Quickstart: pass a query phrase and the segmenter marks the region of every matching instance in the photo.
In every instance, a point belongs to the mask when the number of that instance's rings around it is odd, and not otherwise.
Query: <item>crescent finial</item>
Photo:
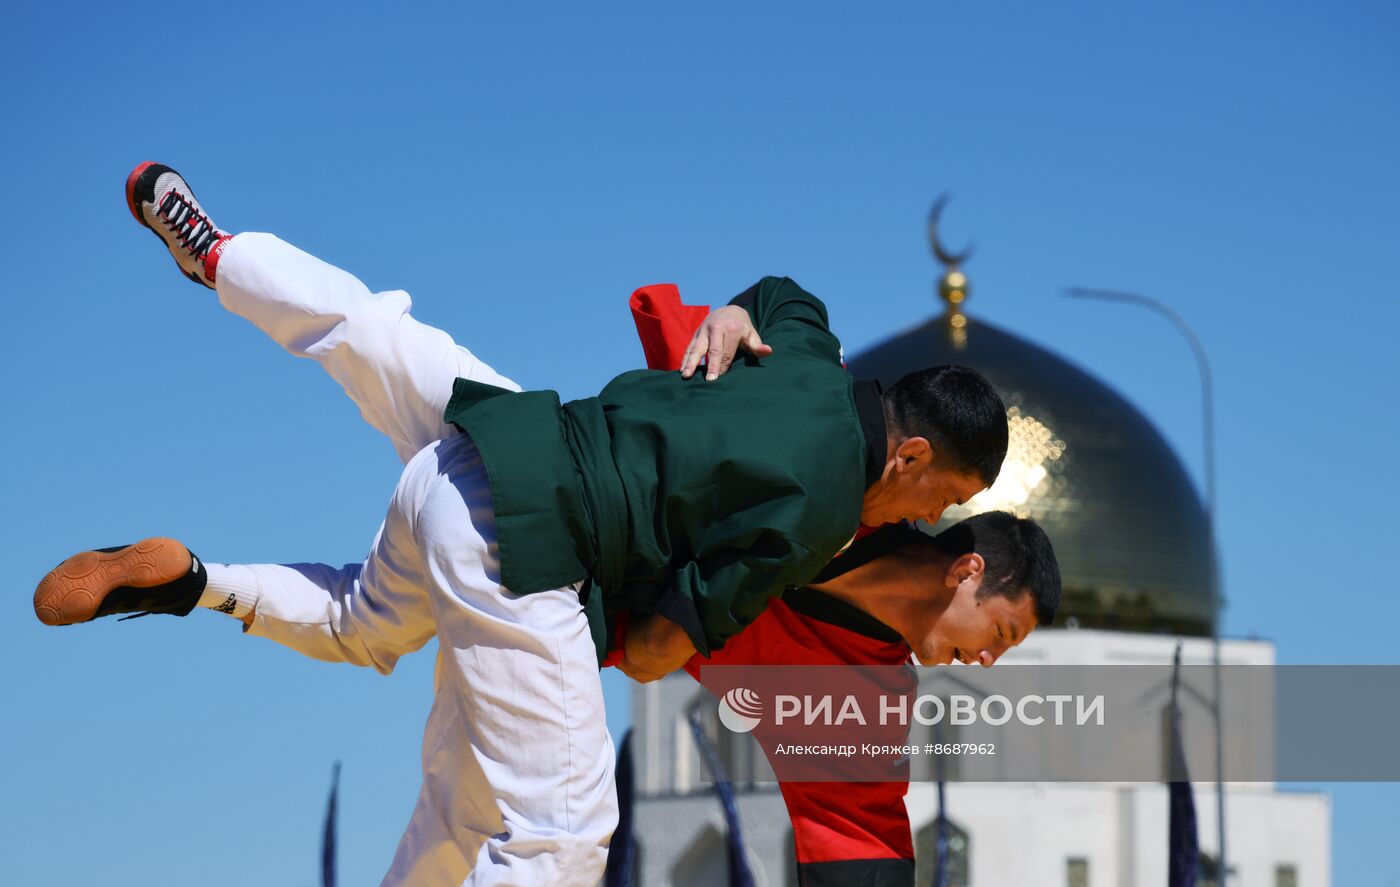
[[[940,241],[938,231],[938,225],[942,211],[951,196],[946,192],[939,195],[932,206],[928,220],[928,234],[931,248],[935,256],[946,266],[956,266],[967,260],[975,250],[975,245],[970,244],[960,252],[949,252]]]

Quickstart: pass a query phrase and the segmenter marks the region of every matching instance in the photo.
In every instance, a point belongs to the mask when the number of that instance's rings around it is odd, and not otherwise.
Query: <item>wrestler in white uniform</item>
[[[560,887],[598,883],[617,816],[613,774],[614,751],[607,729],[594,645],[574,588],[517,596],[500,586],[491,493],[480,459],[470,439],[442,421],[454,377],[520,390],[440,331],[412,318],[409,295],[401,291],[373,294],[359,280],[267,234],[239,234],[227,242],[219,262],[216,288],[222,305],[252,322],[290,353],[317,361],[342,386],[369,423],[389,436],[406,467],[366,561],[337,569],[321,565],[208,565],[210,589],[240,589],[257,594],[250,630],[315,658],[371,666],[384,673],[435,635],[439,638],[435,698],[422,741],[423,788],[383,885]]]

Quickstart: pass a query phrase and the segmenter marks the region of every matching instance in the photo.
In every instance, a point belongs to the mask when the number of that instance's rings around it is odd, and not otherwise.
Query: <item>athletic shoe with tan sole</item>
[[[218,259],[230,235],[218,228],[204,211],[181,175],[166,165],[146,161],[138,166],[129,174],[125,190],[128,207],[136,220],[154,232],[167,247],[184,276],[213,289]]]
[[[157,613],[185,616],[197,605],[207,580],[205,568],[184,545],[172,539],[155,537],[130,545],[77,553],[64,561],[40,581],[34,595],[34,608],[37,617],[47,625],[66,625],[86,622],[100,617],[123,613],[142,615]]]

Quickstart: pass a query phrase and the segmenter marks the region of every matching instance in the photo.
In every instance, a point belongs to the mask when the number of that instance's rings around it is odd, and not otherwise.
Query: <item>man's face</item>
[[[978,473],[955,469],[939,458],[922,438],[913,438],[900,445],[895,451],[884,475],[867,493],[861,517],[863,523],[874,526],[906,520],[911,521],[923,520],[935,524],[947,507],[964,504],[987,487]]]
[[[1033,594],[1023,593],[1014,600],[999,594],[978,596],[984,576],[982,559],[978,554],[962,556],[950,566],[945,577],[945,584],[954,590],[951,601],[929,628],[914,650],[919,663],[928,666],[959,662],[990,667],[1009,649],[1019,644],[1036,626]]]

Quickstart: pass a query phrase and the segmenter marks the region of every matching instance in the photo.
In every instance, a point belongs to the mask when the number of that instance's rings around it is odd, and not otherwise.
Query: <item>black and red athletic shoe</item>
[[[129,208],[136,220],[157,234],[170,251],[185,276],[212,289],[219,255],[230,236],[215,225],[199,204],[185,180],[170,167],[152,162],[145,162],[136,167],[127,178],[126,197]]]
[[[47,625],[66,625],[90,621],[100,617],[123,613],[142,615],[156,613],[186,616],[197,604],[208,580],[204,566],[184,545],[172,539],[155,537],[128,546],[80,552],[66,559],[40,581],[34,595],[34,608],[37,617]]]

